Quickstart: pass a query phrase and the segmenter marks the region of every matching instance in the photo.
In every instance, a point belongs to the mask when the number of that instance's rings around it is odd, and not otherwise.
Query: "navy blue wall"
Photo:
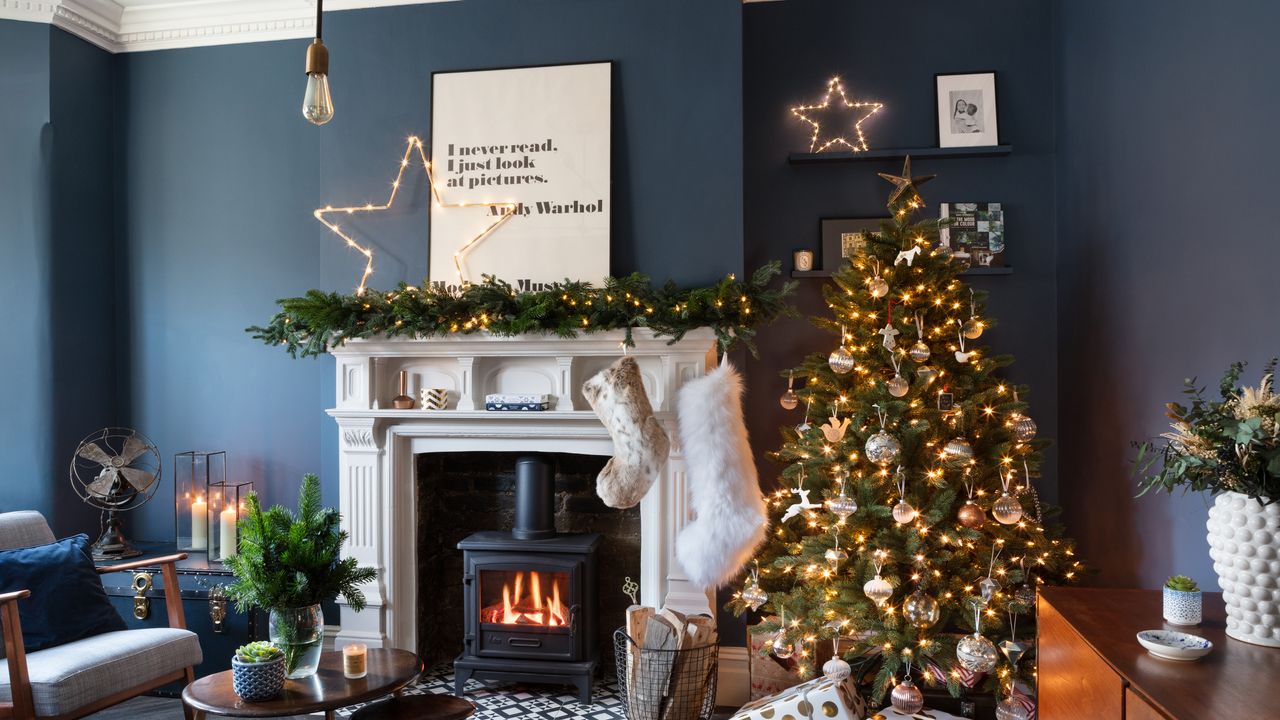
[[[1273,35],[1280,22],[1280,7],[1273,3],[1234,3],[1211,10],[1191,0],[1072,0],[1059,3],[1059,316],[1061,376],[1061,461],[1066,519],[1103,585],[1154,586],[1174,572],[1191,575],[1207,588],[1217,589],[1205,539],[1206,500],[1200,497],[1134,496],[1128,441],[1152,436],[1166,429],[1163,403],[1177,399],[1183,377],[1198,376],[1213,387],[1228,362],[1250,360],[1254,383],[1260,364],[1280,351],[1275,287],[1280,258],[1273,215],[1280,150],[1274,138],[1275,119],[1280,112],[1280,87],[1272,76],[1280,57]]]
[[[226,448],[234,476],[253,480],[271,502],[292,503],[301,473],[320,470],[328,501],[336,502],[336,426],[321,411],[333,403],[332,363],[328,359],[299,361],[250,340],[241,329],[269,317],[275,300],[314,287],[349,291],[357,282],[362,262],[310,217],[317,205],[384,200],[408,135],[429,136],[431,72],[442,70],[614,59],[614,269],[699,284],[742,269],[741,11],[738,1],[566,0],[470,0],[459,2],[333,13],[325,17],[325,40],[331,51],[336,117],[324,128],[309,127],[300,117],[304,40],[132,54],[121,57],[122,197],[130,283],[124,339],[129,351],[130,422],[150,433],[167,454],[195,447]],[[376,288],[422,279],[426,271],[426,186],[416,175],[407,184],[392,211],[367,219],[362,227],[376,240]],[[165,494],[146,515],[146,532],[159,536],[168,530],[170,497]]]

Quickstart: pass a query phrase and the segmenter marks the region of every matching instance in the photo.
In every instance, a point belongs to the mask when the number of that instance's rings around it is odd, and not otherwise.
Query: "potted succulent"
[[[1187,576],[1177,575],[1169,578],[1163,588],[1163,618],[1169,623],[1175,625],[1199,625],[1202,619],[1202,593],[1197,583]]]
[[[1216,496],[1207,523],[1210,552],[1227,607],[1227,635],[1242,641],[1280,648],[1280,611],[1274,603],[1258,601],[1269,596],[1280,581],[1280,573],[1276,573],[1277,538],[1280,533],[1280,485],[1280,396],[1272,391],[1276,359],[1267,363],[1259,386],[1239,387],[1244,362],[1231,365],[1219,385],[1220,398],[1208,398],[1192,378],[1186,382],[1186,404],[1169,402],[1167,414],[1174,430],[1163,434],[1160,441],[1140,443],[1136,466],[1143,494],[1152,489],[1210,492]]]
[[[248,495],[246,509],[239,522],[239,553],[226,560],[235,577],[227,592],[241,610],[255,606],[269,611],[269,638],[284,654],[285,671],[290,679],[313,675],[318,667],[324,631],[321,603],[341,595],[356,613],[366,605],[360,585],[376,579],[376,569],[359,566],[354,558],[342,558],[340,552],[348,534],[340,528],[340,514],[334,509],[322,506],[318,476],[307,474],[303,480],[296,514],[279,505],[263,510],[255,492]]]
[[[279,648],[266,641],[257,641],[239,647],[232,659],[233,688],[237,695],[247,702],[259,702],[272,699],[280,693],[285,680],[285,655]]]

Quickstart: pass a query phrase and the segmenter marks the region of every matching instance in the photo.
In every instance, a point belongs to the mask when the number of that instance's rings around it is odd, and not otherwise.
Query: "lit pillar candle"
[[[220,558],[226,558],[236,553],[237,519],[237,510],[233,505],[223,510],[220,514],[220,536]]]
[[[208,526],[207,503],[202,496],[197,496],[193,501],[191,507],[191,548],[197,550],[203,550],[207,548],[207,530]]]
[[[343,659],[344,677],[351,679],[356,679],[365,677],[367,673],[367,649],[364,643],[353,643],[343,646]]]

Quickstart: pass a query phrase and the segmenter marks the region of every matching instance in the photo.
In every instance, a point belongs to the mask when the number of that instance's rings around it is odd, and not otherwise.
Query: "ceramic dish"
[[[1137,633],[1138,642],[1153,655],[1170,660],[1189,661],[1198,659],[1209,653],[1213,647],[1211,642],[1201,637],[1181,632],[1166,630],[1148,630]]]

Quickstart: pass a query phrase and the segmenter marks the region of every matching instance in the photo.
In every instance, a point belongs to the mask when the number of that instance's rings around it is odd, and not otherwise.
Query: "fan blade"
[[[120,455],[122,465],[129,465],[141,455],[148,450],[148,446],[131,434],[125,441],[124,448]]]
[[[86,490],[95,497],[104,499],[110,497],[113,485],[119,479],[119,470],[113,466],[108,466],[101,471],[96,479],[86,486]]]
[[[136,491],[143,492],[156,480],[155,476],[151,473],[141,469],[129,467],[120,468],[120,472],[128,483],[134,487]]]
[[[77,451],[77,455],[88,460],[107,466],[111,464],[111,456],[96,444],[92,443],[84,443]]]

